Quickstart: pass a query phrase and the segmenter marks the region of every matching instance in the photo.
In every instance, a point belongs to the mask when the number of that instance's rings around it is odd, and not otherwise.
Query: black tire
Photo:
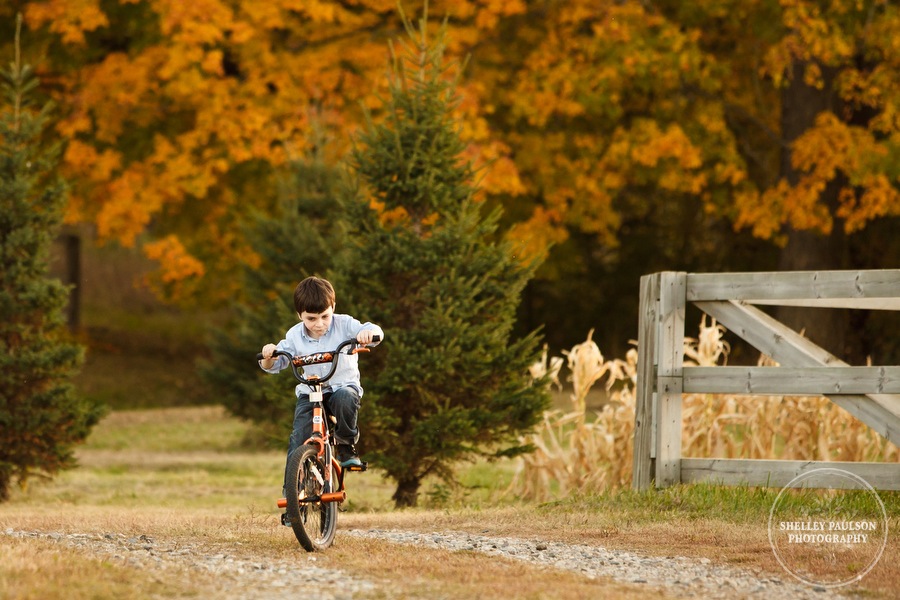
[[[303,548],[310,552],[323,550],[329,547],[334,539],[338,511],[336,502],[307,501],[306,498],[317,497],[332,490],[326,489],[327,483],[323,484],[326,467],[322,457],[317,456],[317,446],[307,445],[296,449],[288,459],[288,482],[286,492],[287,507],[286,511],[295,535]]]

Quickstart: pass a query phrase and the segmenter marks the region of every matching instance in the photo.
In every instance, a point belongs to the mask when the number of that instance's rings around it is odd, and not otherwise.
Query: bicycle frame
[[[300,356],[293,356],[289,353],[279,350],[273,353],[272,357],[285,356],[290,360],[290,365],[296,379],[310,388],[309,400],[313,405],[312,434],[302,445],[317,445],[319,457],[324,455],[323,463],[332,465],[332,469],[326,469],[322,477],[327,484],[326,489],[331,490],[318,497],[309,497],[308,502],[343,502],[346,498],[344,483],[344,468],[333,455],[330,430],[326,420],[322,387],[335,373],[343,349],[349,346],[351,350],[346,354],[356,354],[360,352],[370,352],[369,348],[353,340],[347,340],[339,345],[335,350]],[[314,376],[307,378],[303,375],[302,368],[309,365],[331,363],[330,371],[321,378]],[[350,466],[345,469],[351,471],[367,471],[367,462],[360,466]],[[286,508],[286,499],[277,501],[280,508]],[[375,336],[374,342],[380,341],[379,336]],[[333,481],[333,474],[337,476],[337,482]],[[263,357],[259,353],[258,360]]]
[[[313,404],[312,427],[312,434],[304,443],[304,445],[314,444],[318,446],[318,456],[324,456],[323,463],[333,466],[322,475],[330,492],[322,494],[318,499],[322,502],[343,502],[346,498],[343,480],[343,468],[333,455],[332,445],[330,443],[330,429],[325,422],[325,411],[323,403],[323,395],[321,383],[317,378],[310,378],[308,384],[310,388],[309,401]],[[331,474],[336,474],[338,479],[336,487]]]

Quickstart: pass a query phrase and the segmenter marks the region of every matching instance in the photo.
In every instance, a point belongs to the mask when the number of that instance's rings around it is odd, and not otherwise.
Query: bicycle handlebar
[[[314,353],[309,355],[293,356],[284,350],[276,350],[270,358],[284,356],[289,359],[291,368],[297,380],[304,384],[309,385],[316,383],[323,383],[331,378],[336,371],[338,363],[338,357],[346,346],[353,346],[351,350],[344,354],[353,354],[363,351],[368,352],[369,348],[353,339],[342,342],[334,351]],[[330,363],[333,365],[325,376],[308,379],[303,376],[302,367],[318,364]],[[374,334],[372,342],[381,342],[381,336]],[[257,353],[257,361],[264,359],[262,353]]]

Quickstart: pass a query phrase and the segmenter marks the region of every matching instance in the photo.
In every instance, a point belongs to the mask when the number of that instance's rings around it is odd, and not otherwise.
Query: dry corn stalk
[[[562,385],[559,379],[559,373],[565,361],[560,357],[549,357],[548,345],[544,344],[541,359],[529,367],[529,373],[533,380],[539,380],[546,376],[550,384],[561,390]]]
[[[521,497],[546,499],[554,496],[620,486],[630,477],[634,408],[633,389],[636,376],[636,352],[630,352],[626,360],[606,361],[592,338],[592,329],[586,341],[563,353],[567,356],[573,392],[570,396],[573,408],[570,412],[555,410],[545,412],[543,420],[534,433],[522,440],[537,448],[534,452],[521,459],[512,487]],[[605,375],[608,392],[617,381],[626,381],[631,384],[609,392],[610,400],[593,422],[587,422],[587,394]],[[531,372],[542,372],[539,367]]]
[[[593,329],[585,341],[566,353],[573,390],[571,411],[548,410],[535,432],[521,441],[535,445],[535,451],[521,459],[510,489],[527,498],[542,500],[572,493],[598,492],[627,485],[631,480],[637,355],[636,349],[630,349],[623,360],[606,361],[592,339]],[[900,461],[900,450],[827,399],[810,397],[689,394],[683,397],[683,423],[682,454],[689,457],[707,457],[811,460]],[[723,337],[726,329],[714,320],[708,325],[704,315],[697,339],[685,338],[685,364],[712,366],[726,363],[730,349]],[[586,412],[586,395],[604,378],[609,401],[591,421]],[[547,357],[546,348],[539,367],[533,367],[532,374],[552,373],[557,386],[562,359]],[[761,356],[759,366],[777,366],[769,357]]]

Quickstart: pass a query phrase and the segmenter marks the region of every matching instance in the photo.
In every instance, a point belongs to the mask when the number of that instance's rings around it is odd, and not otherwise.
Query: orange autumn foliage
[[[73,184],[68,220],[95,222],[99,236],[132,246],[151,223],[170,240],[180,241],[179,252],[209,266],[223,261],[223,251],[236,261],[245,250],[239,242],[207,247],[208,236],[195,236],[194,232],[233,228],[234,214],[219,209],[232,190],[234,173],[254,163],[273,173],[304,153],[311,117],[331,130],[339,148],[345,148],[362,119],[361,106],[376,106],[375,94],[383,88],[388,55],[387,40],[402,31],[394,0],[361,0],[352,6],[330,1],[299,0],[124,0],[102,4],[97,0],[47,0],[23,3],[27,26],[57,38],[69,57],[43,67],[45,76],[56,81],[55,96],[66,112],[57,129],[73,141],[66,155],[66,174]],[[493,163],[498,170],[484,178],[484,189],[516,194],[522,191],[508,145],[493,136],[474,92],[460,108],[463,134],[470,143],[469,157],[479,165]],[[524,12],[523,2],[433,2],[432,11],[461,20],[454,52],[463,54],[508,16]],[[174,261],[163,261],[163,279],[197,277],[199,269],[173,269]],[[153,245],[144,248],[147,256],[161,256]],[[265,205],[267,198],[248,199]]]
[[[861,230],[874,220],[900,214],[900,8],[885,0],[666,0],[650,3],[605,0],[529,3],[519,0],[432,0],[428,5],[435,29],[444,17],[449,23],[448,56],[468,61],[459,88],[458,124],[470,159],[480,168],[480,199],[490,197],[507,208],[511,236],[528,255],[542,254],[575,231],[590,233],[603,248],[620,244],[622,222],[642,219],[658,205],[700,204],[708,214],[777,241],[787,228],[828,231],[838,222],[848,233]],[[377,120],[389,57],[388,40],[403,38],[395,0],[192,0],[38,0],[22,2],[27,26],[42,36],[42,75],[64,115],[57,129],[70,140],[64,165],[72,187],[69,220],[94,222],[101,237],[134,245],[152,224],[153,237],[178,240],[181,252],[213,274],[249,254],[237,227],[248,204],[265,209],[272,201],[274,175],[307,150],[312,124],[325,129],[339,158],[370,109]],[[835,108],[818,115],[810,128],[789,144],[783,138],[781,92],[792,80],[836,97]],[[201,270],[175,268],[176,261],[162,261],[163,277],[198,278]],[[840,182],[836,209],[821,201],[824,188]],[[421,15],[422,3],[403,0],[406,14]],[[402,220],[404,215],[385,212],[381,218]],[[791,166],[792,178],[780,172],[783,163]]]

